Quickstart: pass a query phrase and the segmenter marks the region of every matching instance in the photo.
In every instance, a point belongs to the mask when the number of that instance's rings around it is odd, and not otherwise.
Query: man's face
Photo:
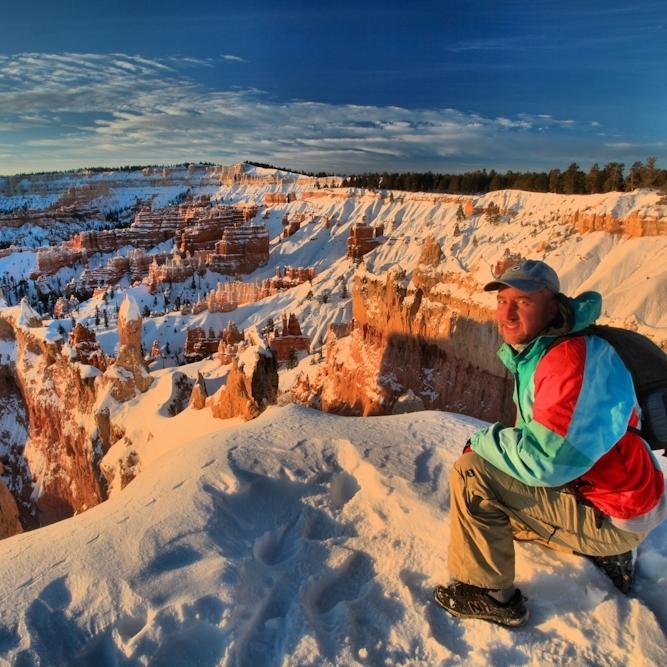
[[[498,291],[497,298],[496,320],[500,334],[504,341],[509,344],[524,344],[529,342],[537,336],[555,316],[557,311],[557,302],[553,293],[547,289],[536,292],[523,292],[513,287],[506,287]]]

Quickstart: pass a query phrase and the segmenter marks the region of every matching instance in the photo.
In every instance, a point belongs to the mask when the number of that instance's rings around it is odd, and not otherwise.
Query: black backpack
[[[578,332],[559,337],[558,340],[583,335],[594,335],[604,339],[615,349],[631,375],[642,415],[641,421],[642,425],[641,429],[628,429],[641,435],[653,450],[664,449],[663,455],[667,456],[667,355],[648,338],[632,330],[604,325],[592,325]]]

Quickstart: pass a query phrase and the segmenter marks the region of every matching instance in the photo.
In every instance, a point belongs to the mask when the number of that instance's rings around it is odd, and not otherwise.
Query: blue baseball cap
[[[546,289],[558,294],[560,289],[558,276],[554,270],[544,262],[537,260],[525,260],[508,268],[497,278],[484,286],[484,291],[495,291],[509,286],[524,292],[535,292]]]

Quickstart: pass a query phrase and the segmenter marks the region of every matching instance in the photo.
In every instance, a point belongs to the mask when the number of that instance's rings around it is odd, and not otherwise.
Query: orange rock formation
[[[358,259],[378,246],[381,242],[381,238],[384,232],[383,225],[370,226],[362,222],[353,225],[347,243],[347,256],[354,259]]]
[[[239,416],[246,420],[252,419],[258,416],[267,405],[276,403],[278,387],[278,378],[276,358],[266,350],[254,348],[252,362],[249,369],[247,357],[248,351],[244,352],[245,364],[235,358],[225,386],[209,399],[213,416],[224,419]]]
[[[114,399],[120,402],[126,401],[134,397],[138,391],[145,392],[154,380],[148,373],[143,357],[141,342],[142,320],[136,301],[127,294],[119,310],[118,325],[120,342],[118,354],[113,365],[109,367],[104,375],[105,381],[111,385],[110,392]]]
[[[278,362],[284,362],[288,360],[292,352],[308,351],[310,347],[310,338],[303,335],[298,320],[294,314],[290,312],[289,319],[286,314],[282,314],[282,326],[280,331],[274,331],[269,337],[269,344],[271,348],[276,353]]]
[[[350,414],[387,414],[392,412],[397,401],[411,390],[427,407],[459,412],[490,420],[502,419],[512,422],[513,411],[511,382],[495,354],[499,341],[492,312],[449,290],[440,289],[444,284],[460,282],[459,294],[465,287],[464,278],[443,272],[438,266],[441,255],[429,240],[425,245],[420,264],[409,285],[401,273],[393,271],[381,279],[364,272],[357,272],[353,287],[353,312],[355,324],[350,335],[338,339],[331,331],[327,337],[326,364],[318,379],[309,386],[305,399],[312,404],[319,403],[324,410]]]

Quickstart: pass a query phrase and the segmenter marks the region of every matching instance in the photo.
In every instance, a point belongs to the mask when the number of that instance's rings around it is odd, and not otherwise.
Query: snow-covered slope
[[[667,525],[654,532],[641,549],[635,594],[626,599],[585,559],[552,552],[535,545],[518,545],[518,584],[529,598],[531,618],[526,628],[510,631],[478,621],[463,622],[448,616],[431,601],[431,586],[447,580],[448,494],[447,472],[476,421],[435,411],[374,419],[342,418],[292,406],[270,409],[254,422],[217,431],[172,448],[118,496],[72,519],[0,542],[0,664],[183,665],[486,664],[665,665]]]

